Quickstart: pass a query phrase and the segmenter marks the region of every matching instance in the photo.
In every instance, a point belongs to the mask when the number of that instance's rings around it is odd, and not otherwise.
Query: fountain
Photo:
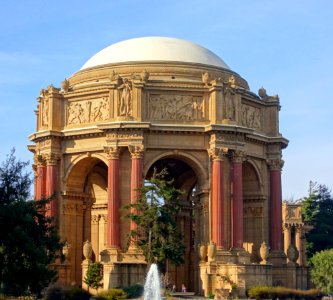
[[[162,299],[160,289],[160,284],[158,271],[157,266],[154,262],[150,267],[149,271],[147,275],[144,287],[144,300],[160,300]]]

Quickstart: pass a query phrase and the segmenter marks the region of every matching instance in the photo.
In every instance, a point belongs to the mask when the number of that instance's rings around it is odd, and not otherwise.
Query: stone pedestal
[[[106,264],[107,263],[112,263],[120,261],[120,252],[119,248],[110,248],[112,247],[105,249],[104,250],[100,252],[101,260],[101,262]]]
[[[282,250],[275,250],[270,252],[268,257],[268,261],[272,264],[276,266],[281,266],[286,264],[286,256]]]
[[[84,281],[87,272],[90,264],[91,264],[92,261],[87,259],[85,259],[82,263],[82,288],[88,290],[89,288],[85,282]]]

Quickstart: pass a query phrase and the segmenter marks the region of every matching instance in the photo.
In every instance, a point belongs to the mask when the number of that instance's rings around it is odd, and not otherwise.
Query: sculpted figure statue
[[[124,78],[123,80],[123,84],[118,88],[122,89],[122,92],[120,100],[119,113],[120,116],[129,116],[131,115],[131,111],[132,93],[132,89],[131,82],[126,78]]]
[[[272,96],[267,95],[266,90],[264,87],[262,87],[258,90],[258,94],[263,101],[275,101],[279,100],[279,96],[278,95]]]

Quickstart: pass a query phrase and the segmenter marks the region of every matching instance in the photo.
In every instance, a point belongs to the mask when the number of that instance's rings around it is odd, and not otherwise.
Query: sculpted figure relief
[[[49,111],[49,106],[48,99],[44,99],[43,102],[42,120],[42,125],[46,126],[48,125]]]
[[[204,119],[204,103],[202,98],[193,96],[183,95],[151,95],[149,99],[149,115],[150,119],[161,120],[188,120],[186,121],[200,120]]]
[[[92,101],[84,101],[79,103],[77,102],[70,103],[68,107],[68,125],[74,124],[78,124],[96,122],[108,120],[109,116],[109,107],[108,98],[103,98],[98,100]]]
[[[261,127],[261,113],[259,108],[251,107],[252,106],[243,105],[242,110],[242,124],[243,126],[255,129],[260,129]]]
[[[229,88],[227,88],[225,92],[225,117],[226,119],[235,120],[235,93]]]
[[[131,110],[132,100],[132,86],[130,81],[126,78],[123,79],[123,84],[119,87],[120,91],[122,88],[122,91],[119,103],[119,108],[118,115],[121,116],[131,116],[132,112]]]

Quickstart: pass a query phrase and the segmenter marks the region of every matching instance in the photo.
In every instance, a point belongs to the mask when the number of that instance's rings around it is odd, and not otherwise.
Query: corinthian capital
[[[128,148],[131,154],[131,157],[134,158],[142,158],[143,156],[144,150],[144,146],[142,145],[129,145]]]
[[[120,148],[117,146],[106,146],[108,147],[104,147],[104,151],[107,155],[107,158],[110,159],[119,159]]]
[[[49,165],[56,165],[58,161],[59,159],[60,161],[60,154],[58,153],[49,153],[45,155],[46,164]]]
[[[272,159],[268,160],[268,165],[270,170],[281,170],[283,168],[284,162],[283,160],[279,158],[274,158],[276,159]]]
[[[44,166],[45,166],[45,155],[42,155],[40,154],[36,156],[36,163],[37,167]]]
[[[235,163],[242,163],[245,159],[246,157],[243,151],[238,150],[234,150],[232,153],[232,161]]]
[[[223,160],[223,158],[228,152],[228,148],[220,147],[212,147],[207,150],[209,155],[213,161],[218,160]]]

